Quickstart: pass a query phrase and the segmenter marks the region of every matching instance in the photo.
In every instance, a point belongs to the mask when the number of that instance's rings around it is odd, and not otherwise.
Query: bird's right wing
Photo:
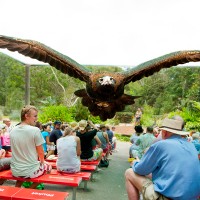
[[[59,70],[63,73],[73,77],[78,78],[83,81],[87,82],[91,73],[88,69],[78,63],[70,58],[48,47],[43,44],[36,41],[30,40],[24,40],[22,39],[9,37],[0,35],[0,48],[4,48],[7,49],[11,51],[16,51],[23,55],[36,59],[45,63],[49,63],[52,66]]]

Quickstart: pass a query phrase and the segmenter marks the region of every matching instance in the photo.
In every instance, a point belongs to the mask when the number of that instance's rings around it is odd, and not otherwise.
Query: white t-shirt
[[[57,168],[59,171],[63,171],[67,172],[72,173],[79,171],[80,171],[80,160],[77,155],[76,146],[77,148],[77,143],[75,139],[75,136],[68,136],[60,138],[57,141],[57,147],[58,155],[57,164]]]
[[[27,125],[19,125],[15,127],[11,131],[10,135],[11,147],[12,151],[11,168],[12,174],[17,177],[20,176],[28,176],[32,174],[39,169],[40,163],[38,160],[38,155],[36,150],[36,146],[42,145],[45,142],[39,129],[39,128],[33,126]]]

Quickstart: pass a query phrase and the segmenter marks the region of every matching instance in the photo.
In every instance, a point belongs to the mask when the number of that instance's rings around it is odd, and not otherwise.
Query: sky
[[[134,66],[163,55],[173,52],[183,50],[200,50],[200,25],[199,16],[200,0],[55,0],[0,0],[1,9],[0,16],[0,35],[4,35],[18,38],[35,40],[46,45],[84,65],[105,65]],[[8,54],[25,63],[30,64],[37,64],[37,61],[5,50],[0,50],[2,52]]]

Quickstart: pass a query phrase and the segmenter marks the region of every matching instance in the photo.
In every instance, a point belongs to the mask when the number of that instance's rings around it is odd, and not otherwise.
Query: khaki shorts
[[[169,199],[160,194],[156,192],[155,192],[154,188],[153,183],[150,179],[146,179],[143,183],[142,192],[143,200],[169,200]]]

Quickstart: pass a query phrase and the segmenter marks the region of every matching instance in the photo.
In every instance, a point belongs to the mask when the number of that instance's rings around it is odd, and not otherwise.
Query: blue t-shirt
[[[47,148],[46,139],[47,135],[49,138],[49,133],[47,131],[43,131],[42,134],[43,137],[45,141],[45,143],[43,143],[43,146],[44,152],[47,152]]]
[[[154,143],[144,155],[140,162],[136,162],[132,167],[135,172],[140,175],[147,175],[152,173],[152,179],[154,186],[155,191],[171,199],[176,200],[196,200],[199,195],[200,197],[200,163],[198,159],[198,155],[196,150],[193,144],[189,143],[186,139],[182,138],[178,135],[172,135],[170,138]]]
[[[114,135],[112,131],[111,130],[107,130],[108,138],[109,138],[109,142],[112,143],[112,139]]]

